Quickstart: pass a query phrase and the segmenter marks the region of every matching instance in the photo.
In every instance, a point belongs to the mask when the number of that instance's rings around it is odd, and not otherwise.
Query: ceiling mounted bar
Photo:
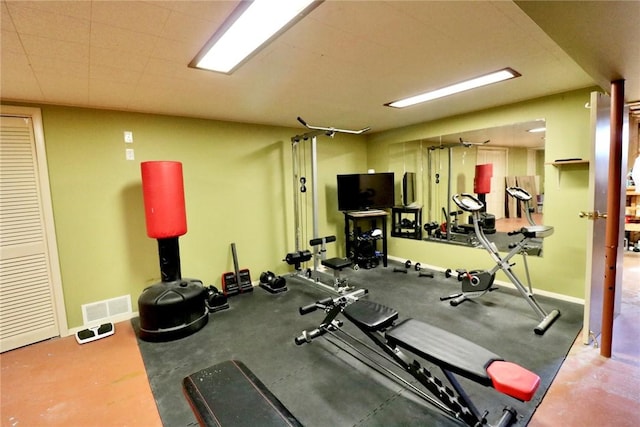
[[[358,130],[341,129],[332,127],[326,127],[314,126],[310,125],[304,120],[300,117],[297,117],[297,120],[308,129],[313,131],[294,137],[305,139],[305,140],[314,136],[323,135],[333,137],[337,133],[342,133],[359,135],[364,133],[370,130],[370,127],[366,127],[362,129]]]
[[[464,140],[460,137],[459,142],[441,143],[437,145],[432,145],[426,148],[432,151],[437,149],[452,148],[463,146],[462,147],[468,148],[472,146],[482,146],[488,144],[491,140],[486,140],[482,142],[477,143]]]

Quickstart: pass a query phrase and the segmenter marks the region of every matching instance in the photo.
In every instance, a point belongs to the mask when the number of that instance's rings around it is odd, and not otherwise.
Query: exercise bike
[[[559,310],[555,309],[548,313],[541,307],[535,299],[532,289],[525,257],[525,265],[527,276],[528,290],[512,270],[513,265],[508,262],[516,255],[524,252],[532,239],[542,239],[553,234],[553,227],[541,225],[529,225],[507,234],[512,235],[522,234],[522,239],[520,239],[506,256],[501,257],[495,245],[487,238],[482,229],[480,214],[484,207],[484,203],[470,193],[455,194],[452,199],[461,209],[472,214],[475,233],[482,246],[487,250],[496,264],[491,270],[475,270],[458,274],[462,285],[462,292],[441,298],[441,300],[450,300],[451,305],[456,306],[469,299],[480,297],[486,293],[496,289],[493,285],[497,271],[502,270],[522,296],[529,304],[540,319],[540,323],[533,330],[538,335],[543,335],[552,324],[560,315]]]
[[[481,413],[474,405],[458,380],[458,376],[496,390],[523,402],[531,401],[540,383],[538,375],[514,363],[507,361],[487,349],[454,334],[424,322],[409,318],[397,323],[398,311],[360,297],[364,295],[361,290],[359,294],[350,294],[335,298],[326,298],[299,309],[301,316],[321,309],[326,313],[324,319],[317,328],[303,331],[295,340],[296,345],[302,345],[324,335],[326,340],[372,369],[404,387],[437,408],[446,415],[469,426],[488,426],[487,411]],[[367,336],[376,346],[372,346],[342,329],[343,321],[336,318],[341,314]],[[495,427],[508,427],[517,420],[517,412],[511,407],[505,407]],[[423,388],[404,379],[400,375],[378,361],[374,354],[390,362],[412,376]],[[446,379],[440,379],[417,360],[422,359],[438,367]]]

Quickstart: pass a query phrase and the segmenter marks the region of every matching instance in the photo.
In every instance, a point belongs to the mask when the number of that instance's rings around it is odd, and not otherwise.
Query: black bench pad
[[[398,317],[398,312],[386,306],[367,300],[360,299],[349,305],[343,310],[343,314],[351,321],[358,326],[370,331],[376,331],[390,326]]]
[[[461,337],[429,324],[413,319],[407,319],[385,332],[385,336],[389,343],[405,349],[445,369],[477,382],[486,386],[492,386],[492,382],[486,370],[492,361],[503,360],[501,357],[478,345]]]
[[[342,270],[343,268],[350,267],[352,264],[351,260],[342,258],[334,257],[336,258],[331,258],[320,261],[322,265],[332,269],[335,270]]]
[[[205,426],[263,427],[302,426],[288,410],[242,362],[237,360],[229,360],[197,372],[183,379],[183,387],[185,394],[197,417],[200,425]]]

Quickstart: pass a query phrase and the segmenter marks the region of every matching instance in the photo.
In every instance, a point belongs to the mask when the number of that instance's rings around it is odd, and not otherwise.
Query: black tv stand
[[[417,205],[413,206],[394,206],[392,209],[392,223],[391,236],[420,240],[422,239],[422,206]]]
[[[388,262],[387,255],[387,219],[388,213],[383,210],[365,210],[363,211],[347,211],[343,212],[345,217],[345,233],[346,251],[347,257],[353,262],[354,267],[371,268],[377,266],[379,262],[379,258],[382,258],[383,267],[387,267]],[[383,235],[379,236],[371,236],[370,231],[375,229],[381,229]],[[369,221],[369,228],[363,231],[359,225],[363,221]],[[377,241],[382,243],[382,252],[380,256],[376,256],[378,246]],[[373,249],[371,251],[371,245],[373,245]]]

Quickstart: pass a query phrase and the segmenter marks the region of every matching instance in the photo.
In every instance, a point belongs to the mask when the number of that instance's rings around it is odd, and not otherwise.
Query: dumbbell
[[[267,271],[260,274],[260,283],[266,285],[272,289],[280,289],[286,286],[286,280],[281,276],[276,276],[272,271]]]
[[[468,274],[467,270],[463,269],[456,269],[457,276],[457,280],[460,281]],[[445,273],[445,277],[449,279],[452,275],[452,270],[450,269],[446,269]]]
[[[434,274],[430,272],[424,272],[420,271],[418,275],[418,277],[423,277],[434,278]]]
[[[205,288],[206,292],[206,298],[205,303],[210,312],[213,312],[229,308],[227,297],[214,286],[211,285]]]
[[[407,269],[398,268],[394,268],[393,271],[395,273],[402,273],[407,274]]]

